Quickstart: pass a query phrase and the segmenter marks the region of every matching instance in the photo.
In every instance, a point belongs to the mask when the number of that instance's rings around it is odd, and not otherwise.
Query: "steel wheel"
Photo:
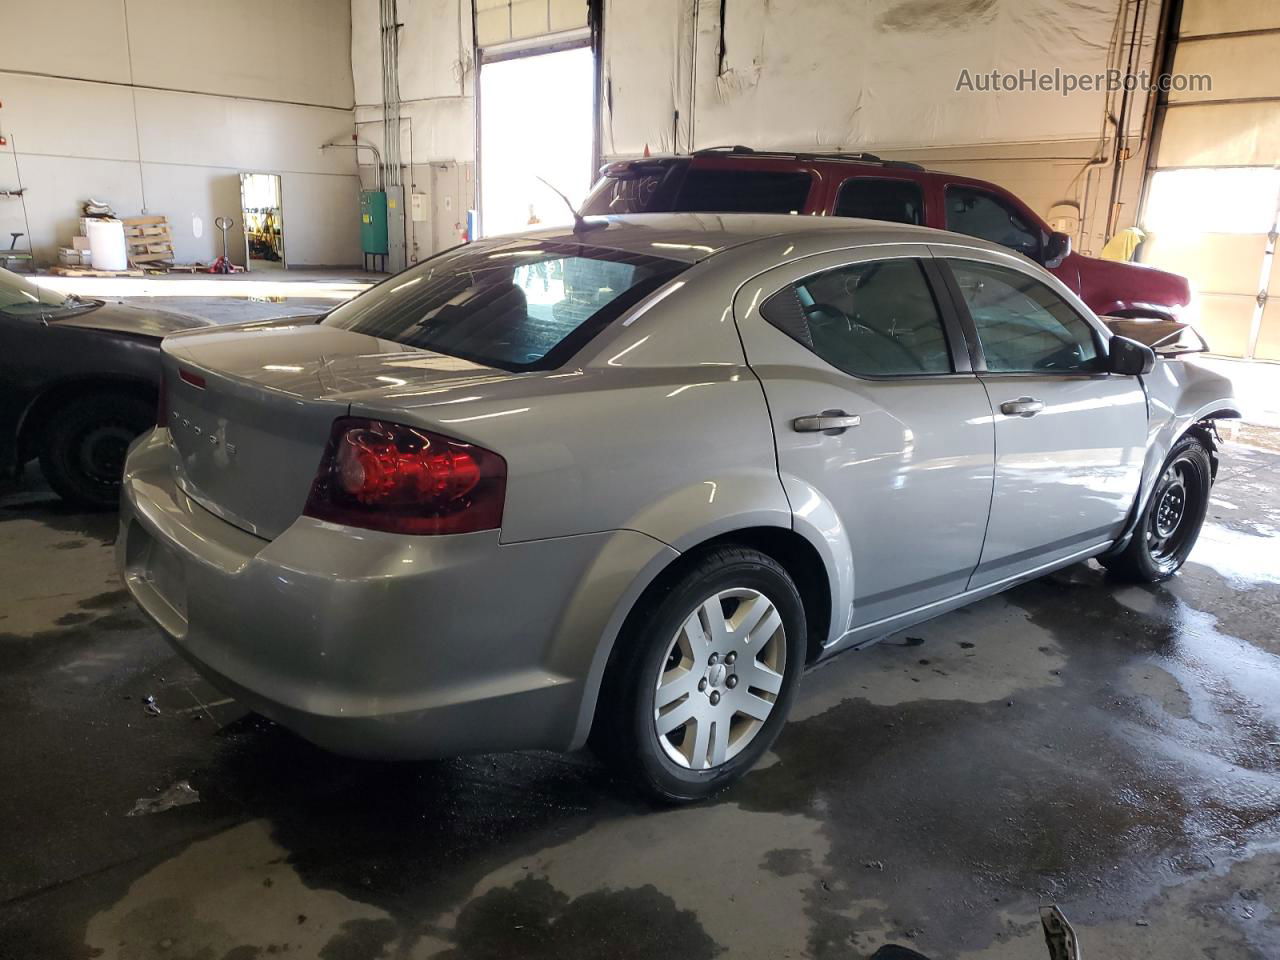
[[[137,435],[137,431],[125,424],[111,421],[91,425],[76,442],[77,462],[81,472],[91,483],[112,486],[119,483],[129,445]]]
[[[787,652],[783,619],[772,601],[754,588],[733,588],[715,593],[690,613],[671,640],[657,676],[653,715],[654,731],[665,754],[679,766],[693,770],[708,770],[732,760],[756,737],[773,710],[783,685]]]
[[[1168,465],[1154,491],[1145,533],[1147,550],[1153,563],[1162,569],[1176,566],[1180,561],[1184,548],[1198,530],[1198,523],[1194,521],[1192,505],[1203,495],[1201,474],[1189,460],[1180,457]]]

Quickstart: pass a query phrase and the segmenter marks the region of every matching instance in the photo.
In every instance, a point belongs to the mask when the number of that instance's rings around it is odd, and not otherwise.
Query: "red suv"
[[[1082,298],[1099,316],[1179,320],[1191,301],[1187,278],[1142,265],[1097,259],[1072,252],[1069,235],[1053,231],[1014,195],[990,182],[929,170],[912,163],[882,160],[870,154],[824,155],[760,152],[738,146],[700,151],[686,157],[651,157],[608,164],[580,210],[585,216],[651,212],[745,212],[848,216],[928,226],[974,236],[1002,244],[1043,265]]]

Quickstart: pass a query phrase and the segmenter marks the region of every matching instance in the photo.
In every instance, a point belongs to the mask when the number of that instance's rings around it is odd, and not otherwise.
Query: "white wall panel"
[[[159,0],[60,0],[56,3],[3,1],[0,7],[0,102],[0,128],[12,141],[0,150],[0,187],[16,186],[18,166],[25,186],[32,244],[39,260],[49,263],[76,232],[80,204],[91,196],[111,203],[120,215],[163,214],[171,220],[178,260],[209,260],[217,250],[212,219],[221,213],[239,218],[238,173],[242,170],[278,171],[299,201],[286,209],[287,255],[293,263],[358,264],[358,216],[351,214],[358,183],[353,150],[319,151],[320,144],[334,138],[349,140],[352,128],[350,0],[226,0],[212,5]],[[25,230],[19,204],[0,203],[0,230]],[[83,80],[35,76],[5,70],[67,75]],[[195,237],[191,217],[201,218],[203,237]],[[330,209],[307,208],[310,203],[328,204]]]
[[[399,11],[402,23],[399,68],[400,95],[402,102],[433,98],[470,95],[472,62],[470,7],[462,0],[421,0],[411,4],[400,3]],[[361,99],[359,103],[380,102],[380,85],[374,88],[375,96],[369,100]],[[373,18],[376,26],[376,6]]]
[[[1033,69],[1094,74],[1107,68],[1107,52],[1121,6],[1108,0],[977,0],[957,5],[881,0],[852,4],[839,0],[747,0],[726,5],[723,70],[719,61],[719,0],[635,4],[611,2],[605,12],[606,73],[613,79],[612,109],[606,119],[606,147],[612,154],[627,155],[670,141],[673,111],[689,116],[688,83],[696,72],[694,147],[740,142],[761,146],[867,148],[1069,140],[1098,135],[1105,97],[1102,93],[1027,91],[990,93],[955,89],[965,69],[972,78],[996,70],[1011,74]],[[677,52],[696,20],[696,71]],[[1154,12],[1140,61],[1149,66],[1153,55]]]
[[[282,177],[282,190],[288,259],[291,266],[342,266],[361,262],[359,235],[359,182],[353,177],[307,174],[287,174]]]
[[[22,180],[27,189],[26,204],[30,221],[32,248],[38,257],[46,262],[56,261],[57,246],[70,245],[70,237],[77,234],[82,202],[91,197],[110,201],[118,210],[129,214],[141,208],[141,188],[138,163],[126,161],[49,156],[21,158]],[[18,203],[7,201],[0,203],[0,216],[3,220],[4,240],[7,247],[9,230],[25,231]],[[0,163],[0,172],[8,165]]]
[[[5,103],[0,121],[22,154],[43,154],[123,160],[137,160],[137,146],[134,134],[132,91],[126,86],[0,73],[0,99]]]
[[[335,139],[349,142],[352,120],[351,111],[247,100],[147,90],[137,90],[138,132],[143,158],[148,161],[228,167],[247,170],[352,173],[353,165],[352,150],[341,149],[321,151],[321,145]]]
[[[162,212],[169,220],[177,261],[182,262],[210,262],[221,253],[221,233],[213,224],[217,216],[229,216],[235,221],[235,227],[227,233],[232,262],[245,263],[240,207],[239,171],[222,167],[210,167],[191,164],[143,163],[142,168],[147,190],[148,209]],[[199,218],[201,236],[195,236],[194,218]],[[286,228],[290,227],[290,211],[286,211]]]
[[[163,0],[127,0],[134,84],[349,108],[353,103],[350,63],[350,0],[220,0],[204,3]]]
[[[20,0],[0,0],[0,70],[25,71],[121,83],[130,82],[130,68],[124,10],[126,0],[59,0],[55,2]]]

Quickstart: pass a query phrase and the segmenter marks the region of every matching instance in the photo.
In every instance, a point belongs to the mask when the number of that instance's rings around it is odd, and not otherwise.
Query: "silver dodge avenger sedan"
[[[229,694],[318,744],[346,754],[406,758],[520,748],[576,749],[589,742],[659,799],[703,798],[751,768],[779,733],[805,666],[1060,567],[1095,556],[1117,575],[1152,582],[1176,572],[1197,540],[1216,467],[1213,419],[1238,415],[1226,380],[1114,335],[1058,280],[1013,252],[966,236],[876,222],[777,216],[655,215],[604,219],[457,247],[393,277],[315,322],[298,319],[171,336],[163,342],[164,388],[159,425],[131,448],[123,489],[118,562],[131,594],[200,673]]]

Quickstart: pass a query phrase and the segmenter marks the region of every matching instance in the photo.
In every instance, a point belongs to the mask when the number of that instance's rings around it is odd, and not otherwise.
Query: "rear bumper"
[[[674,550],[643,534],[621,531],[503,545],[496,531],[454,536],[414,537],[351,529],[302,517],[273,541],[261,540],[211,514],[181,492],[174,480],[175,455],[164,430],[141,438],[130,453],[123,488],[116,561],[130,593],[196,669],[229,695],[323,747],[348,755],[404,758],[523,748],[567,749],[579,745],[583,707],[593,699],[602,644],[640,571]]]

